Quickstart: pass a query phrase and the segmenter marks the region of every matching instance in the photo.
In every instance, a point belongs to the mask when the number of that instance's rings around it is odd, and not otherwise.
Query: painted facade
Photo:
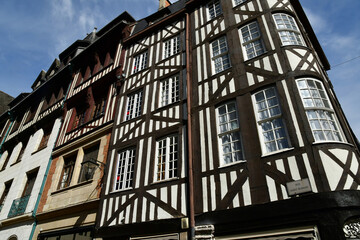
[[[56,59],[47,72],[42,71],[36,79],[32,88],[33,92],[26,94],[21,94],[9,104],[10,110],[2,117],[4,125],[2,125],[1,134],[1,157],[0,162],[1,166],[0,177],[1,188],[0,239],[30,239],[36,226],[35,215],[44,180],[51,160],[51,155],[61,124],[61,108],[67,88],[69,76],[67,67],[59,64]]]
[[[93,239],[95,222],[99,203],[100,190],[103,184],[103,172],[107,157],[116,105],[117,93],[117,82],[120,77],[123,56],[122,41],[130,32],[130,23],[134,21],[129,14],[123,13],[98,32],[96,29],[83,40],[79,40],[59,55],[71,68],[72,77],[63,112],[63,122],[52,154],[53,158],[37,213],[38,224],[33,239]]]

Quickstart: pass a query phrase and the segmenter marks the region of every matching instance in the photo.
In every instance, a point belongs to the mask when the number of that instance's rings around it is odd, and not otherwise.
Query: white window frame
[[[261,34],[260,29],[257,22],[255,21],[244,26],[239,29],[240,38],[242,43],[243,54],[246,61],[247,60],[256,57],[265,53],[266,52],[264,44],[262,38]]]
[[[207,8],[208,20],[210,20],[214,19],[222,14],[222,10],[220,0],[213,0],[207,4]]]
[[[134,56],[133,63],[133,65],[132,74],[136,73],[146,68],[147,67],[148,57],[148,51],[146,51]]]
[[[128,95],[127,100],[127,104],[125,118],[126,121],[137,117],[141,115],[142,108],[142,104],[143,90],[139,91],[130,95]]]
[[[248,0],[233,0],[234,7],[239,5],[247,1]]]
[[[305,111],[315,142],[344,142],[344,136],[341,128],[326,91],[323,84],[320,80],[312,78],[301,78],[296,80],[297,86]]]
[[[254,109],[256,117],[259,137],[261,142],[261,146],[263,154],[270,154],[285,150],[291,148],[291,145],[287,130],[285,123],[283,119],[281,108],[277,91],[275,87],[269,87],[256,92],[252,96]],[[258,94],[262,94],[264,98],[260,100],[257,99]],[[273,91],[274,95],[267,95]],[[270,149],[274,147],[276,149]]]
[[[276,13],[272,15],[281,41],[283,46],[292,45],[296,45],[305,46],[305,44],[302,35],[296,22],[294,18],[290,15],[283,13]]]
[[[177,35],[165,41],[164,40],[163,46],[164,55],[163,53],[164,60],[165,59],[176,54],[180,52],[180,35]]]
[[[222,104],[216,108],[216,113],[218,137],[218,143],[220,163],[221,166],[231,164],[238,162],[246,162],[243,149],[242,138],[240,130],[240,125],[238,115],[238,110],[237,105],[235,100],[233,100]],[[237,148],[239,149],[234,149],[235,143],[238,143]]]
[[[160,99],[159,104],[160,102],[160,107],[164,107],[165,106],[179,101],[180,100],[180,96],[179,81],[180,77],[179,74],[173,76],[161,81],[160,84],[160,90],[161,94],[160,95]]]
[[[179,148],[179,139],[177,135],[170,135],[156,141],[156,161],[154,175],[154,182],[158,182],[170,179],[178,178],[178,174],[179,154],[180,153]]]
[[[119,191],[129,189],[131,189],[133,184],[133,180],[135,172],[135,167],[136,147],[124,150],[117,153],[117,161],[116,170],[115,174],[114,179],[113,191]]]
[[[228,47],[227,43],[226,36],[219,37],[221,38],[216,39],[210,43],[210,48],[212,64],[213,74],[216,74],[221,72],[231,67],[231,63],[228,51]]]

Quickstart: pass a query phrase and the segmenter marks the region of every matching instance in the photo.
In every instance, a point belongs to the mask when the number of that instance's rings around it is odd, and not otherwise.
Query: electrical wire
[[[359,56],[353,58],[338,64],[332,66],[332,69],[336,67],[344,64],[354,60],[358,58],[360,58],[360,54]]]

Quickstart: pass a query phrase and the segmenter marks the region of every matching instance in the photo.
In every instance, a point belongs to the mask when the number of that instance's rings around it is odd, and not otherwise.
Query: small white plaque
[[[311,186],[308,178],[304,178],[306,179],[303,179],[291,182],[286,183],[286,185],[289,196],[291,196],[305,193],[312,192]]]

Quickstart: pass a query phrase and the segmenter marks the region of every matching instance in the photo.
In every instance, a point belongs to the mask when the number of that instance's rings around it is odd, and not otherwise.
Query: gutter
[[[189,187],[189,213],[190,227],[189,238],[190,240],[194,239],[195,233],[195,219],[194,198],[194,187],[193,164],[193,158],[192,135],[192,114],[191,109],[192,103],[191,94],[192,90],[191,79],[191,56],[192,50],[190,49],[191,45],[191,32],[190,17],[189,13],[185,13],[186,17],[186,68],[187,90],[187,125],[188,147],[188,175],[189,183],[188,181]]]

